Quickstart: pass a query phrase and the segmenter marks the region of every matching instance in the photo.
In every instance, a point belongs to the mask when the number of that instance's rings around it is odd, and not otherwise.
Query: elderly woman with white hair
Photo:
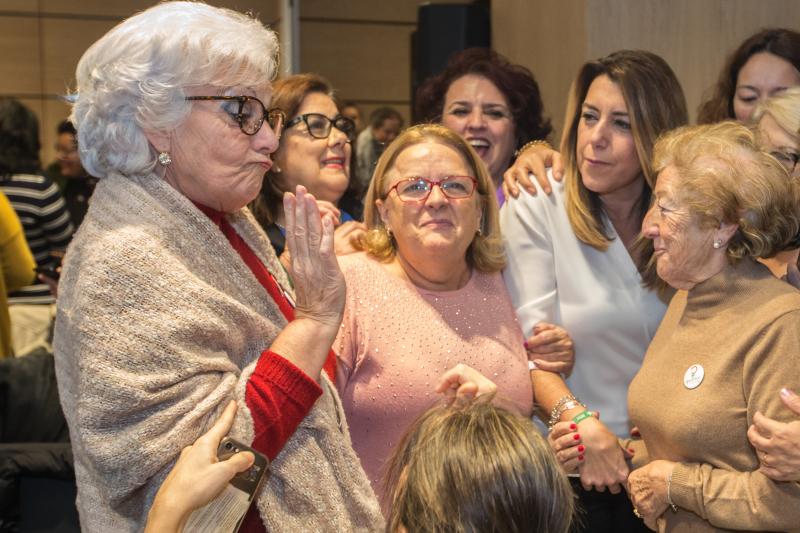
[[[285,196],[287,239],[292,259],[293,291],[267,238],[245,206],[257,196],[283,126],[284,113],[269,107],[277,50],[276,35],[251,17],[195,2],[170,2],[157,5],[119,24],[86,51],[77,68],[78,96],[72,117],[78,131],[82,163],[92,175],[101,177],[85,220],[69,249],[61,280],[54,345],[60,395],[73,443],[81,524],[85,531],[140,531],[156,491],[183,448],[209,428],[233,398],[240,406],[230,434],[272,458],[271,473],[243,524],[246,531],[377,530],[384,526],[378,506],[352,450],[340,403],[330,380],[336,362],[329,350],[340,325],[344,303],[344,281],[333,253],[333,225],[329,216],[321,217],[313,197],[300,187]]]

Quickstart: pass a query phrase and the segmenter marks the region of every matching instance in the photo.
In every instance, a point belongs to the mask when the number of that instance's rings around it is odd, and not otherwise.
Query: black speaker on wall
[[[418,7],[417,29],[411,36],[411,99],[413,110],[416,89],[425,79],[442,71],[453,53],[472,47],[491,47],[491,27],[489,0],[479,0],[471,3],[459,4],[426,4]],[[414,117],[415,123],[419,117]]]

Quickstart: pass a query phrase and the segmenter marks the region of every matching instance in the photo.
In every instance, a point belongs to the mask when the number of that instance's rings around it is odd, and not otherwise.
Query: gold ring
[[[767,452],[764,452],[762,456],[762,460],[761,461],[763,465],[768,466],[769,466],[768,461],[768,456]]]
[[[633,512],[636,517],[641,519],[642,518],[640,513],[636,507],[634,507],[633,510]]]

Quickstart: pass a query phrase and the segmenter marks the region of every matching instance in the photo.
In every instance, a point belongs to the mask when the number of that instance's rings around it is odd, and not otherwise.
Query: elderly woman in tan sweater
[[[635,471],[629,476],[629,492],[636,510],[650,527],[662,531],[714,531],[719,529],[786,530],[800,526],[800,483],[778,483],[759,471],[759,458],[745,435],[757,411],[782,422],[790,418],[775,392],[784,386],[799,387],[800,376],[800,293],[775,277],[755,259],[775,255],[795,236],[800,228],[800,191],[777,160],[757,147],[754,134],[743,126],[729,122],[716,125],[677,129],[658,142],[653,164],[658,173],[654,202],[643,224],[644,236],[653,240],[658,275],[677,291],[645,357],[644,364],[628,390],[631,420],[639,427],[644,442],[635,443]]]

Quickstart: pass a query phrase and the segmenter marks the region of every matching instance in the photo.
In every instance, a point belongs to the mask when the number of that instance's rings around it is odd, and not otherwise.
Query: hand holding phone
[[[236,410],[236,401],[231,401],[213,427],[184,450],[160,488],[149,513],[145,533],[191,531],[222,531],[229,533],[237,530],[268,466],[268,459],[252,449],[225,437],[232,425]],[[232,510],[231,518],[222,520],[223,516],[213,509],[213,505],[220,505],[227,495],[233,495],[238,506]],[[200,513],[209,509],[210,514]]]

